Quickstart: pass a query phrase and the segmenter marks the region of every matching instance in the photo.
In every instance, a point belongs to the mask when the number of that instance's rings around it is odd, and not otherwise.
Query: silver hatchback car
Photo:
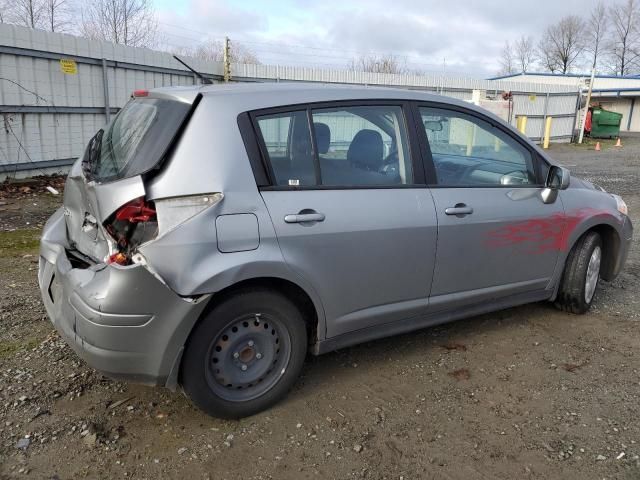
[[[109,376],[174,388],[181,386],[196,405],[213,416],[236,418],[259,412],[283,398],[300,373],[307,351],[317,355],[353,344],[529,302],[550,300],[567,312],[584,313],[590,308],[599,278],[611,281],[623,268],[633,233],[624,201],[554,165],[544,152],[500,119],[468,103],[416,91],[304,84],[256,84],[168,88],[134,92],[134,98],[94,137],[67,177],[63,206],[48,220],[41,239],[39,282],[44,305],[55,327],[85,361]]]

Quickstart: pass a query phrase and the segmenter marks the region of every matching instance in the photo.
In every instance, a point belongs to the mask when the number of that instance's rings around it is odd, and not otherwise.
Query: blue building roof
[[[524,75],[533,76],[561,77],[577,77],[582,78],[591,76],[591,73],[584,73],[580,74],[576,73],[568,73],[564,74],[560,73],[527,72],[521,72],[519,73],[511,74],[493,77],[492,77],[487,80],[496,80],[507,79]],[[628,79],[636,79],[640,78],[640,75],[624,75],[626,76],[612,75],[596,74],[595,77],[598,78],[605,78]]]

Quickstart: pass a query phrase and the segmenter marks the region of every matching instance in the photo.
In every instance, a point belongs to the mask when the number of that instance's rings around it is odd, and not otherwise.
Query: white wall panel
[[[34,50],[18,54],[0,51],[0,76],[7,80],[0,80],[0,105],[13,110],[0,116],[0,167],[17,162],[29,163],[28,155],[35,162],[73,158],[81,155],[88,140],[104,123],[104,84],[102,58],[110,62],[106,70],[110,106],[120,108],[126,103],[134,90],[164,86],[194,84],[194,77],[168,53],[124,46],[66,35],[41,31],[0,23],[0,46]],[[451,75],[409,75],[354,72],[293,66],[232,64],[233,81],[303,81],[392,86],[425,90],[469,101],[474,88],[498,93],[503,91],[528,92],[524,95],[514,93],[515,114],[544,115],[545,93],[574,93],[574,85],[556,85],[508,80],[494,81]],[[550,96],[548,106],[550,114],[573,114],[577,96],[573,95]],[[188,57],[187,62],[199,71],[220,76],[222,72],[222,62],[205,62]],[[61,72],[59,60],[72,56],[88,57],[77,62],[77,74],[72,75]],[[561,119],[552,128],[554,135],[566,135],[572,133],[571,119]],[[59,107],[88,107],[101,110],[90,113],[54,112]],[[537,138],[542,119],[531,118],[526,131]],[[34,113],[14,112],[24,106],[49,107],[54,111]],[[535,93],[535,100],[529,99],[529,92]],[[12,128],[2,128],[4,123]],[[122,61],[134,65],[122,65]]]

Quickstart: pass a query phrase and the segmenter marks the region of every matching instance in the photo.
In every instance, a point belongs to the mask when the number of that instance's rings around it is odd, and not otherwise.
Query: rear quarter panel
[[[161,173],[150,180],[146,186],[147,198],[151,200],[219,192],[225,195],[221,201],[139,249],[149,265],[167,284],[172,290],[182,296],[192,296],[218,292],[241,281],[267,277],[284,279],[296,284],[306,292],[314,303],[318,317],[318,338],[324,338],[324,314],[320,300],[314,289],[288,267],[281,253],[270,216],[258,189],[237,124],[237,107],[230,98],[205,96],[196,110],[187,128],[176,146],[173,154]],[[216,230],[216,222],[222,215],[252,214],[257,219],[259,236],[257,249],[221,253]]]

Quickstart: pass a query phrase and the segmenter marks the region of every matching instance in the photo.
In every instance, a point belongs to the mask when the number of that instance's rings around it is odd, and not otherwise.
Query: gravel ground
[[[37,240],[42,223],[61,200],[38,186],[28,193],[0,198],[0,478],[148,478],[277,479],[332,478],[397,479],[640,478],[640,426],[638,419],[640,384],[640,315],[638,291],[640,264],[636,239],[625,271],[613,283],[601,283],[592,312],[582,317],[562,313],[545,303],[524,306],[366,344],[308,360],[301,379],[286,400],[268,412],[238,422],[211,419],[192,407],[180,393],[111,381],[84,365],[55,333],[45,315],[37,290]],[[567,145],[552,147],[551,154],[575,174],[592,180],[610,191],[624,195],[636,224],[640,219],[640,137],[626,136],[621,149],[605,144],[602,151]]]

